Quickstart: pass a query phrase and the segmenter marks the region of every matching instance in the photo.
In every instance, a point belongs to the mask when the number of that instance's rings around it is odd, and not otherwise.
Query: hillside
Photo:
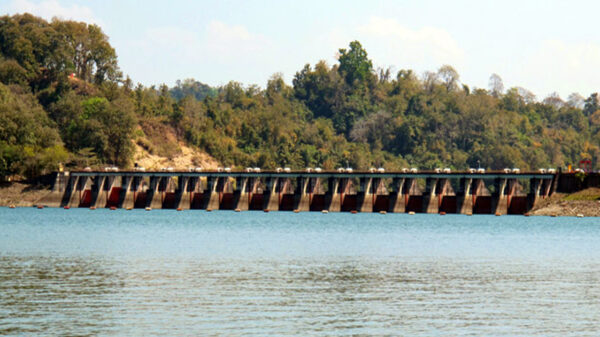
[[[138,132],[142,132],[144,136],[140,136],[135,140],[134,152],[132,157],[132,161],[139,166],[151,170],[158,170],[164,167],[184,168],[195,167],[200,167],[212,169],[216,169],[220,164],[207,154],[195,148],[190,147],[181,139],[176,135],[173,128],[158,122],[145,121],[139,124],[137,128]]]
[[[600,104],[596,92],[585,98],[575,93],[565,102],[556,94],[539,101],[524,88],[504,88],[500,77],[492,74],[489,90],[469,87],[452,67],[447,65],[419,76],[412,71],[403,69],[394,74],[388,69],[374,69],[366,51],[357,40],[339,51],[338,63],[330,65],[323,61],[313,65],[308,64],[297,72],[291,85],[283,81],[281,74],[274,74],[264,88],[232,82],[216,89],[193,79],[178,81],[174,88],[136,85],[118,66],[117,53],[99,26],[55,19],[51,22],[26,14],[0,17],[0,177],[35,177],[63,166],[68,168],[97,167],[115,165],[126,168],[137,164],[148,168],[202,166],[274,167],[285,166],[296,168],[319,166],[328,169],[344,166],[362,169],[377,165],[392,169],[411,166],[423,168],[448,167],[459,169],[480,166],[492,169],[511,167],[534,169],[541,167],[564,167],[585,158],[596,160],[600,154]]]

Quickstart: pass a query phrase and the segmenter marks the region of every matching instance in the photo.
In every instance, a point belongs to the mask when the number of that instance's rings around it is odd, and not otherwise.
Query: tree
[[[185,79],[184,81],[178,80],[176,82],[176,86],[170,89],[171,94],[175,100],[180,100],[187,96],[193,96],[197,100],[202,100],[206,97],[209,96],[213,97],[217,95],[217,90],[208,85],[193,79]]]
[[[442,81],[448,92],[457,90],[459,79],[459,75],[453,67],[449,65],[444,65],[438,69],[437,77]]]
[[[20,92],[20,87],[10,87],[0,84],[0,177],[15,174],[24,174],[28,177],[33,177],[46,171],[56,167],[58,162],[67,159],[58,133],[51,120],[32,94]]]
[[[515,88],[519,96],[520,96],[524,103],[528,104],[533,103],[535,102],[536,96],[530,91],[529,90],[522,87],[517,87]]]
[[[379,84],[384,84],[389,82],[391,78],[392,74],[392,67],[383,68],[379,67],[377,70],[377,72],[378,76],[377,76]]]
[[[600,103],[599,100],[598,93],[592,93],[586,100],[585,98],[583,112],[585,116],[589,116],[593,114],[595,111],[599,110]]]
[[[493,97],[500,97],[504,91],[504,86],[502,78],[498,75],[498,74],[494,73],[490,76],[489,81],[489,89]]]
[[[303,102],[312,112],[315,117],[323,117],[332,118],[335,112],[341,106],[346,95],[346,91],[343,77],[340,74],[335,66],[330,68],[325,61],[320,61],[315,65],[313,70],[307,63],[301,71],[296,73],[293,81],[294,93],[295,97]]]
[[[424,88],[428,93],[432,93],[434,90],[435,86],[439,84],[439,77],[438,73],[430,72],[431,71],[427,71],[423,73],[422,78],[422,83]]]
[[[581,109],[584,107],[585,101],[584,97],[578,93],[574,93],[570,94],[567,100],[567,105],[574,108]]]
[[[93,24],[89,25],[83,22],[65,21],[54,19],[52,25],[61,37],[65,46],[66,57],[79,79],[86,81],[93,81],[98,84],[106,80],[113,81],[120,79],[122,75],[119,70],[117,63],[117,58],[115,50],[108,42],[108,37],[104,34],[99,26]]]
[[[349,44],[350,49],[339,49],[339,55],[338,60],[340,64],[338,70],[345,79],[348,84],[352,86],[365,82],[372,74],[373,68],[372,61],[368,57],[366,50],[362,46],[359,41],[354,41]]]
[[[37,91],[48,87],[51,81],[55,80],[59,74],[63,73],[67,65],[64,55],[64,45],[61,40],[61,36],[44,20],[28,14],[8,16],[0,16],[0,55],[3,55],[5,60],[14,60],[20,67],[15,67],[14,63],[7,65],[11,68],[3,71],[10,73],[13,80],[15,72],[24,75],[29,85]]]
[[[206,152],[223,165],[275,167],[279,166],[335,168],[348,163],[359,169],[375,164],[397,169],[409,165],[425,168],[445,166],[461,169],[478,164],[497,169],[512,165],[524,169],[565,165],[576,161],[583,155],[600,158],[600,103],[597,93],[586,99],[572,94],[565,105],[556,93],[539,102],[527,89],[517,87],[505,91],[500,77],[494,73],[490,78],[490,90],[472,88],[461,82],[457,71],[448,65],[419,77],[411,70],[400,70],[393,79],[389,68],[375,72],[366,52],[356,40],[346,49],[340,49],[339,62],[331,66],[323,61],[302,67],[294,76],[292,88],[286,85],[281,74],[274,74],[264,87],[233,82],[220,87],[211,87],[193,79],[179,81],[172,89],[165,85],[133,88],[131,78],[121,81],[115,52],[98,26],[69,21],[54,20],[50,22],[26,14],[0,17],[0,104],[0,175],[35,176],[56,168],[60,161],[77,168],[108,163],[126,167],[132,158],[133,141],[154,155],[171,158],[181,153],[180,142]],[[193,165],[202,165],[199,155]],[[76,72],[74,79],[66,75]]]
[[[65,137],[70,150],[77,152],[86,148],[92,148],[100,160],[114,165],[127,166],[132,153],[132,146],[133,128],[135,124],[135,117],[133,113],[133,103],[124,98],[111,102],[101,97],[93,97],[81,102],[81,114],[71,121],[67,128]]]
[[[370,145],[372,149],[376,149],[381,150],[389,145],[392,141],[394,137],[395,122],[391,115],[384,111],[379,111],[379,112],[372,114],[357,121],[354,125],[350,134],[351,140],[358,142],[366,143]]]
[[[19,63],[13,59],[3,60],[0,57],[0,82],[7,84],[16,84],[25,86],[29,83],[28,75],[29,75],[25,69],[19,65]]]
[[[559,94],[557,92],[553,92],[545,98],[542,102],[547,105],[553,106],[554,108],[559,109],[565,105],[565,102],[561,99]]]
[[[267,83],[267,87],[265,91],[266,95],[271,101],[278,96],[282,97],[286,97],[286,98],[290,96],[292,91],[290,87],[286,84],[283,78],[283,73],[275,73],[270,78]]]

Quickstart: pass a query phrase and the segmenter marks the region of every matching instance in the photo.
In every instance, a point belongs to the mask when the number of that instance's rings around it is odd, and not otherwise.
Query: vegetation
[[[595,160],[600,157],[600,104],[598,94],[593,92],[587,99],[573,93],[566,102],[554,94],[540,101],[524,88],[505,89],[497,74],[490,76],[490,90],[470,87],[460,82],[460,75],[450,66],[418,76],[411,70],[401,70],[394,74],[388,69],[374,69],[367,53],[358,41],[351,42],[348,49],[339,49],[339,64],[330,65],[323,61],[313,65],[308,64],[296,73],[291,86],[285,83],[281,74],[274,74],[264,88],[232,82],[216,89],[193,79],[178,81],[175,87],[134,85],[129,77],[124,78],[118,66],[116,53],[99,26],[79,22],[55,20],[50,22],[25,14],[0,17],[0,176],[20,175],[33,177],[56,169],[60,163],[74,167],[109,164],[123,167],[132,166],[133,144],[164,152],[173,152],[160,144],[139,141],[144,131],[169,129],[190,145],[205,151],[224,165],[272,168],[282,166],[298,168],[319,166],[328,169],[346,165],[359,169],[378,166],[394,169],[411,166],[424,168],[449,167],[460,169],[471,167],[535,169],[539,167],[563,167],[584,158]]]
[[[570,201],[590,201],[600,200],[600,189],[598,188],[589,188],[566,196],[561,200]]]

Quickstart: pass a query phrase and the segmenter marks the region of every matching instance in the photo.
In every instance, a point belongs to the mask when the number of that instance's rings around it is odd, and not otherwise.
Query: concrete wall
[[[517,181],[518,175],[493,174],[489,175],[458,174],[452,175],[437,174],[403,175],[351,174],[297,175],[273,174],[257,175],[238,173],[232,177],[226,174],[193,174],[181,172],[169,174],[155,172],[140,174],[136,173],[112,174],[100,173],[76,174],[61,173],[56,175],[52,190],[42,203],[48,206],[141,208],[205,209],[210,210],[226,209],[244,211],[248,210],[291,211],[317,211],[326,210],[332,212],[348,211],[405,213],[414,211],[423,213],[502,214],[526,213],[538,201],[555,191],[572,191],[591,186],[600,186],[600,174],[590,174],[581,179],[574,174],[544,175],[530,173],[526,175],[530,189],[529,194],[518,194],[522,188]]]

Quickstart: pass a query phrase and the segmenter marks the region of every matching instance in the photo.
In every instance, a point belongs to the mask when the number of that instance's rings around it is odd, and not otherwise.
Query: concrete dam
[[[293,211],[411,213],[508,214],[526,214],[538,201],[551,195],[558,188],[569,189],[576,181],[574,174],[538,172],[493,171],[473,170],[462,172],[422,171],[417,172],[353,171],[258,171],[218,171],[195,172],[85,171],[62,172],[56,173],[51,193],[40,202],[39,206],[72,208],[76,207],[97,208],[205,210],[268,211]]]

